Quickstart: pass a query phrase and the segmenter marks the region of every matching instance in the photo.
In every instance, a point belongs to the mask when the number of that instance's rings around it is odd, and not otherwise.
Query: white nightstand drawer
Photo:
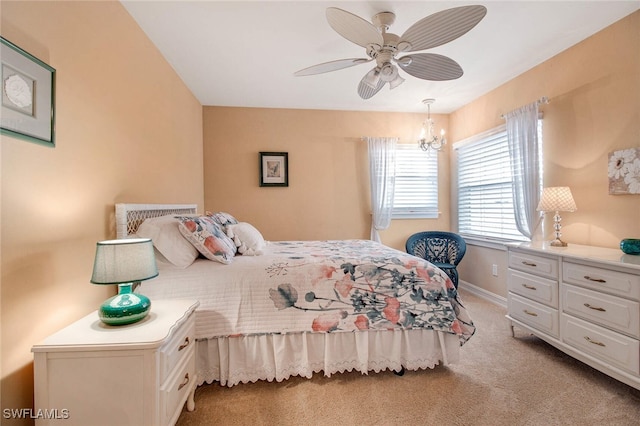
[[[161,424],[166,425],[174,424],[177,420],[181,412],[188,393],[196,386],[196,369],[194,351],[195,353],[195,345],[191,345],[185,351],[188,356],[174,373],[160,389],[161,406],[165,407],[164,418]]]
[[[164,383],[168,376],[185,355],[190,347],[195,346],[195,315],[191,315],[172,335],[169,341],[161,347],[159,351],[160,361],[160,383]]]
[[[558,310],[549,307],[525,298],[519,296],[512,293],[508,293],[508,311],[510,316],[544,332],[554,337],[559,337],[559,325]]]
[[[591,355],[609,364],[636,374],[640,374],[640,343],[639,341],[579,319],[566,314],[561,314],[562,328],[562,340],[566,343]]]
[[[558,282],[530,274],[509,269],[507,281],[509,291],[518,294],[547,305],[554,308],[558,309]]]
[[[602,291],[640,301],[640,275],[633,275],[628,273],[606,269],[598,267],[565,262],[563,265],[563,281],[569,283],[578,285],[596,290]]]
[[[567,284],[564,283],[562,293],[562,303],[563,311],[588,320],[631,336],[640,337],[640,303],[626,299],[601,293],[591,290]]]
[[[515,269],[557,280],[558,276],[558,263],[557,259],[548,258],[518,251],[509,251],[509,257],[508,261],[509,267]]]

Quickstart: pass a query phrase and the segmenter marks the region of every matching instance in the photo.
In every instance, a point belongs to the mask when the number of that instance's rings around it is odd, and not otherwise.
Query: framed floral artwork
[[[613,195],[632,194],[640,194],[640,147],[636,148],[632,148],[616,151],[609,153],[608,160],[609,193]]]
[[[288,153],[284,152],[260,152],[260,187],[288,187],[289,183],[288,170]]]
[[[55,143],[54,136],[54,93],[55,69],[20,48],[4,38],[1,38],[0,52],[1,62],[0,72],[2,81],[0,127],[1,133],[25,140],[53,147]]]

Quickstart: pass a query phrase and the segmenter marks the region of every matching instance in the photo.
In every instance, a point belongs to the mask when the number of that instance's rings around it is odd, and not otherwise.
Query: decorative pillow
[[[262,255],[266,243],[261,233],[254,227],[250,224],[245,222],[239,222],[241,223],[228,225],[226,229],[227,236],[233,239],[234,243],[238,248],[239,253],[250,256]]]
[[[235,217],[230,214],[225,212],[221,212],[213,213],[207,212],[207,216],[211,218],[224,229],[229,225],[236,224],[240,223]]]
[[[237,250],[235,244],[230,238],[226,236],[220,225],[214,221],[211,217],[204,216],[198,217],[178,217],[180,233],[204,256],[208,259],[220,262],[224,264],[228,264],[232,262]]]
[[[168,215],[155,218],[148,218],[141,223],[136,233],[140,238],[150,238],[153,242],[154,247],[172,264],[181,268],[185,268],[191,265],[195,260],[199,254],[195,247],[182,235],[178,227],[179,223],[178,219],[173,215]]]

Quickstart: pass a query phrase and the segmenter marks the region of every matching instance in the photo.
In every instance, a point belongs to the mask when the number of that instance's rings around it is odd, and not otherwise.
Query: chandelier
[[[423,103],[427,105],[428,114],[427,118],[423,123],[419,138],[418,140],[420,148],[424,151],[434,150],[435,151],[441,151],[446,142],[444,129],[441,129],[440,136],[434,135],[434,123],[430,116],[430,105],[436,100],[431,98],[423,100]]]

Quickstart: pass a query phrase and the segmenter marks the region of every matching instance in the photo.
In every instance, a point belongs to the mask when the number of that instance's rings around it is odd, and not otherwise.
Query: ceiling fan
[[[479,5],[471,5],[448,9],[430,15],[415,23],[400,36],[386,32],[395,20],[395,14],[391,12],[382,12],[375,15],[371,23],[347,11],[332,7],[326,9],[326,17],[331,27],[344,38],[365,48],[368,58],[357,58],[336,60],[315,65],[295,72],[294,76],[305,76],[335,71],[375,60],[377,65],[363,77],[358,86],[358,93],[362,99],[368,99],[378,93],[387,82],[392,90],[405,80],[398,74],[398,66],[412,76],[425,80],[440,81],[457,79],[462,76],[463,70],[457,62],[446,56],[430,53],[417,53],[396,58],[397,53],[412,52],[428,49],[442,45],[456,39],[466,33],[479,23],[487,13],[486,7]]]

